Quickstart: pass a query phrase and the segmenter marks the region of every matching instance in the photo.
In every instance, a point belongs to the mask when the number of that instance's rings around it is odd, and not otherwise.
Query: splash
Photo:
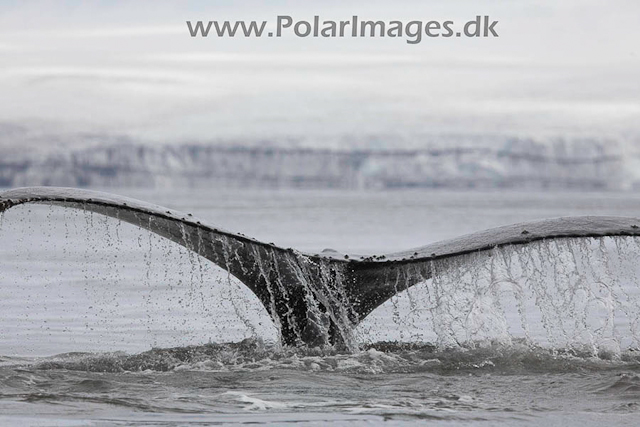
[[[157,348],[137,354],[118,352],[96,354],[86,353],[68,353],[35,360],[13,361],[13,365],[31,366],[41,370],[60,370],[103,372],[181,372],[185,371],[226,372],[257,372],[275,370],[346,373],[351,374],[403,374],[421,372],[448,374],[466,372],[473,373],[514,374],[537,373],[562,373],[607,370],[613,368],[637,369],[640,358],[638,352],[624,351],[619,358],[594,358],[588,354],[569,351],[560,351],[534,346],[517,339],[509,346],[495,344],[479,348],[450,348],[442,349],[432,345],[383,342],[372,343],[353,353],[340,352],[330,348],[307,348],[281,347],[273,343],[266,343],[260,339],[253,338],[234,343],[210,343],[205,345],[170,348]]]
[[[432,342],[441,348],[473,348],[494,343],[509,345],[520,338],[530,345],[584,352],[595,356],[607,354],[619,355],[622,351],[640,347],[640,297],[638,255],[640,251],[640,238],[628,237],[568,238],[536,241],[526,245],[512,245],[430,262],[433,279],[424,281],[393,298],[359,326],[358,336],[365,342],[383,338],[403,339]]]
[[[293,251],[282,256],[274,251],[253,251],[250,267],[235,243],[223,236],[196,234],[196,239],[183,227],[184,248],[131,226],[124,229],[120,220],[93,216],[93,212],[59,210],[63,217],[51,221],[65,225],[63,230],[49,229],[50,235],[41,244],[58,247],[58,233],[75,243],[89,236],[90,250],[80,250],[72,244],[63,244],[62,251],[70,257],[79,259],[85,283],[83,290],[94,312],[82,314],[87,329],[99,328],[101,337],[123,311],[132,307],[125,300],[132,297],[118,285],[133,279],[127,272],[127,256],[122,254],[128,239],[135,245],[125,251],[137,251],[144,267],[140,273],[146,335],[153,338],[151,344],[158,347],[157,332],[159,328],[182,330],[194,343],[203,338],[187,329],[187,322],[178,326],[166,317],[170,313],[184,317],[197,315],[211,322],[209,339],[217,340],[225,335],[226,325],[216,323],[222,312],[231,310],[238,328],[245,328],[244,336],[259,337],[262,332],[256,321],[257,300],[251,299],[231,273],[234,264],[258,270],[268,292],[269,310],[277,328],[283,327],[273,313],[286,310],[284,318],[292,324],[300,342],[309,341],[305,333],[329,337],[331,325],[338,325],[340,335],[348,338],[346,349],[354,354],[383,340],[429,345],[441,350],[464,350],[521,345],[602,358],[620,358],[622,354],[640,347],[640,295],[637,256],[640,251],[640,237],[568,238],[543,240],[524,245],[510,245],[445,259],[431,260],[396,268],[390,277],[395,295],[358,324],[350,301],[347,269],[317,262],[302,254]],[[296,323],[294,300],[287,297],[292,291],[285,286],[292,271],[296,275],[313,329],[304,331]],[[199,255],[209,241],[221,248],[222,259],[215,264]],[[210,293],[211,287],[220,290],[222,302]],[[94,271],[97,257],[107,268]],[[68,226],[74,222],[84,224],[84,230]],[[425,277],[424,271],[430,271],[433,277]],[[24,266],[24,276],[31,275]],[[97,282],[107,286],[90,285]]]

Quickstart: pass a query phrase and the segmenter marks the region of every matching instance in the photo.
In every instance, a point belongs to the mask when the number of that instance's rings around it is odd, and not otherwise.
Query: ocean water
[[[640,266],[640,242],[636,238],[568,239],[468,256],[440,265],[438,278],[419,284],[379,307],[354,330],[361,350],[348,354],[332,348],[293,349],[279,346],[277,330],[254,295],[224,271],[178,245],[130,225],[94,214],[54,207],[25,205],[8,210],[0,220],[0,425],[220,425],[231,424],[322,425],[410,425],[427,422],[444,424],[637,425],[640,421]],[[204,190],[121,190],[110,191],[188,212],[210,224],[281,245],[315,253],[326,248],[363,254],[393,252],[483,229],[528,220],[569,215],[607,215],[640,216],[640,195],[621,193],[579,193],[410,191],[374,192],[212,189]]]

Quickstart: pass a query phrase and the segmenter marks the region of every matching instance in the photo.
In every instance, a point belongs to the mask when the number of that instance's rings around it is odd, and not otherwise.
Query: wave
[[[602,352],[596,355],[586,348],[582,351],[576,348],[554,349],[531,345],[523,341],[506,344],[487,342],[478,342],[466,346],[454,348],[439,348],[431,344],[423,343],[379,342],[365,345],[361,350],[353,353],[345,353],[332,348],[288,348],[253,338],[234,343],[211,343],[203,345],[168,348],[158,348],[132,355],[121,352],[101,353],[68,353],[30,361],[30,367],[41,370],[65,370],[114,373],[123,372],[177,372],[184,371],[245,372],[283,369],[297,371],[376,374],[429,372],[441,374],[469,372],[487,372],[502,374],[555,373],[618,369],[640,370],[640,350],[631,349],[618,353]]]

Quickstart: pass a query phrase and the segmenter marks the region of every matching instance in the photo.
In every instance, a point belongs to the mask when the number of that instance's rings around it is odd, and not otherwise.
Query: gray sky
[[[249,1],[0,1],[0,122],[51,130],[119,133],[159,141],[229,137],[309,136],[320,141],[327,135],[392,133],[408,135],[425,132],[547,134],[638,134],[640,111],[639,1],[448,1],[340,2]],[[290,37],[253,39],[190,38],[184,20],[259,19],[275,23],[275,16],[284,14],[310,21],[315,13],[323,19],[346,20],[356,13],[361,19],[466,21],[480,14],[498,20],[498,39],[425,39],[412,46],[399,39],[319,39]]]

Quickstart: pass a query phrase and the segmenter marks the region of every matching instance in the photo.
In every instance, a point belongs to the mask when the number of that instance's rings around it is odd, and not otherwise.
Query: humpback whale
[[[32,203],[69,207],[105,215],[151,231],[181,245],[214,263],[238,279],[252,291],[264,306],[278,328],[284,345],[301,346],[335,345],[352,349],[356,346],[352,333],[354,327],[377,307],[396,294],[432,277],[434,261],[509,245],[521,245],[545,239],[580,237],[640,236],[640,219],[623,217],[599,216],[564,217],[516,224],[490,229],[400,252],[366,256],[340,253],[334,250],[326,250],[319,253],[306,253],[264,242],[210,225],[187,214],[130,198],[82,189],[47,187],[27,187],[0,192],[0,213],[17,205]]]

